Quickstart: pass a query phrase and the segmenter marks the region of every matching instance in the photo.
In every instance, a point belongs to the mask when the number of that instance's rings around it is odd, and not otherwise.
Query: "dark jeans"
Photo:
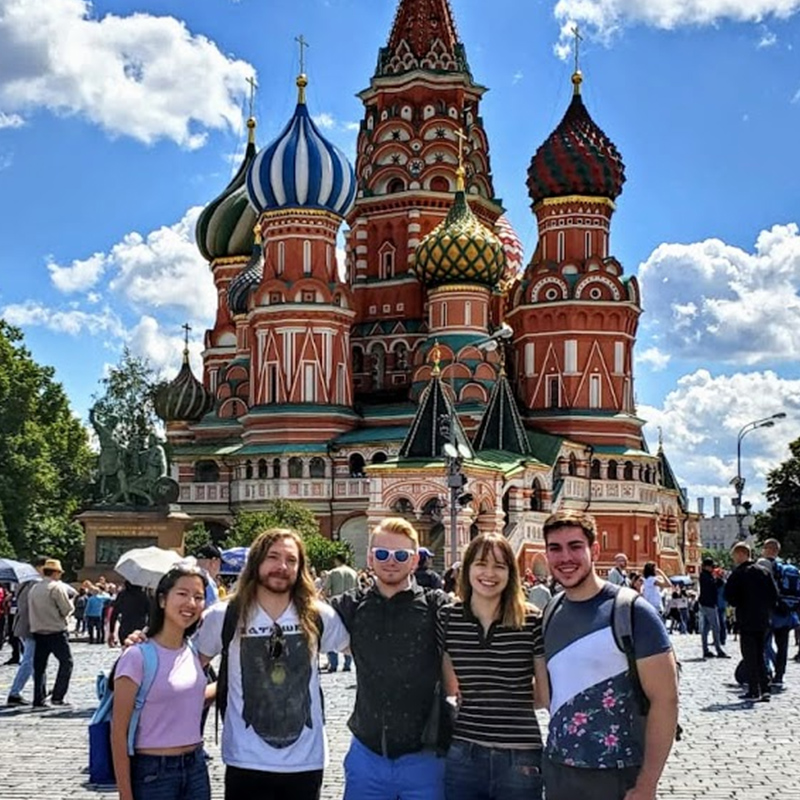
[[[749,694],[756,695],[771,691],[765,661],[765,649],[767,630],[759,631],[740,631],[740,647],[747,677]]]
[[[541,800],[543,788],[541,771],[542,750],[491,748],[460,740],[454,740],[446,757],[445,772],[445,800]]]
[[[785,628],[778,628],[771,630],[774,638],[776,649],[774,676],[776,680],[782,680],[785,672],[788,657],[789,637],[791,630],[790,626]]]
[[[225,800],[244,800],[249,797],[255,800],[319,800],[321,790],[323,774],[322,770],[292,773],[280,773],[243,769],[227,765],[225,775]]]
[[[201,747],[191,753],[175,756],[160,756],[137,754],[131,759],[131,777],[134,800],[210,800],[211,795],[209,778],[205,759]]]
[[[623,800],[626,794],[635,784],[641,767],[633,767],[617,769],[593,769],[577,768],[554,762],[546,758],[543,762],[543,772],[547,800],[578,800],[583,797],[589,800]]]
[[[86,618],[87,631],[89,639],[89,643],[101,643],[103,640],[103,630],[102,617],[97,617],[91,616]]]
[[[49,657],[52,653],[59,662],[58,670],[52,693],[52,700],[57,703],[63,700],[68,689],[73,667],[73,660],[66,631],[54,633],[34,633],[35,646],[34,657],[34,705],[44,705],[46,694],[45,674]]]

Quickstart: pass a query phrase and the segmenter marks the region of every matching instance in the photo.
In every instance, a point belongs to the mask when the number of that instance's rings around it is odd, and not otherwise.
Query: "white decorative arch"
[[[554,286],[561,291],[561,300],[567,300],[569,297],[569,287],[567,283],[559,277],[553,276],[548,276],[540,280],[532,287],[531,294],[531,303],[539,302],[540,293],[547,287]]]
[[[590,286],[600,284],[608,288],[611,292],[614,300],[619,300],[623,297],[620,289],[619,284],[610,278],[602,275],[592,274],[576,286],[575,295],[575,299],[582,299],[585,290]]]

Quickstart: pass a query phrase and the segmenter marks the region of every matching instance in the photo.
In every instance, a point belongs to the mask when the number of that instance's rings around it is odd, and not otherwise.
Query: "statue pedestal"
[[[84,565],[78,579],[94,581],[102,575],[112,582],[122,582],[121,578],[112,569],[121,554],[131,549],[155,545],[164,549],[172,549],[182,553],[184,532],[191,525],[192,519],[183,512],[161,508],[147,509],[116,508],[111,507],[90,509],[76,517],[85,530]]]

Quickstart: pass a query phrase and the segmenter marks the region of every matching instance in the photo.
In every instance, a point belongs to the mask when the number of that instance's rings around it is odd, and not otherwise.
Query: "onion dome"
[[[506,256],[506,269],[503,275],[503,280],[513,280],[522,272],[524,265],[524,249],[521,241],[506,215],[499,216],[494,229],[496,235],[500,240]]]
[[[238,274],[230,281],[227,292],[229,310],[232,316],[246,314],[248,310],[248,303],[250,292],[259,285],[263,277],[264,271],[264,256],[260,236],[256,235],[252,250],[251,258]]]
[[[246,181],[248,197],[258,213],[287,209],[305,208],[323,210],[344,217],[351,208],[355,199],[356,183],[354,171],[343,152],[324,138],[310,116],[305,101],[306,76],[302,73],[297,80],[299,94],[298,103],[294,115],[278,138],[259,153],[251,164]]]
[[[455,199],[446,219],[421,241],[415,250],[414,269],[418,278],[429,288],[451,283],[475,283],[493,288],[498,284],[506,269],[506,256],[500,239],[487,227],[480,222],[470,208],[465,196],[463,178],[463,168],[459,168],[458,185]]]
[[[154,398],[154,404],[157,415],[165,422],[191,421],[198,421],[214,408],[214,396],[195,378],[189,363],[188,346],[183,352],[183,364],[177,376],[170,382],[158,389]]]
[[[621,193],[625,178],[625,167],[619,152],[613,143],[591,118],[582,100],[580,88],[583,79],[580,71],[573,74],[574,94],[572,101],[562,121],[533,157],[528,173],[527,187],[534,204],[548,198],[578,195],[616,199]]]
[[[244,159],[237,173],[222,193],[205,208],[198,219],[196,230],[196,240],[198,248],[205,259],[210,262],[216,259],[246,256],[250,253],[253,245],[253,231],[256,221],[256,213],[249,201],[245,184],[248,170],[256,156],[255,135],[255,120],[251,117],[247,122],[249,133]]]

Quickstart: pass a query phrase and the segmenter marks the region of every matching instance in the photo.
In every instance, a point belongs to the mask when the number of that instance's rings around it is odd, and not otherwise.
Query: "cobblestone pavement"
[[[728,642],[732,659],[701,661],[699,637],[675,636],[675,647],[683,666],[681,686],[682,703],[681,720],[685,730],[683,741],[676,743],[661,784],[660,797],[711,800],[800,800],[800,764],[797,755],[800,744],[800,729],[796,711],[800,697],[800,664],[791,662],[787,672],[785,689],[769,703],[748,704],[738,699],[739,690],[732,677],[738,654],[738,643]],[[31,800],[45,795],[50,800],[93,800],[116,796],[112,789],[99,790],[87,784],[87,723],[94,707],[94,684],[97,671],[110,668],[117,654],[106,647],[73,642],[75,666],[69,697],[74,706],[40,713],[0,706],[0,729],[3,745],[0,761],[0,799],[5,800]],[[339,800],[343,794],[342,762],[350,739],[345,724],[355,696],[354,674],[340,673],[323,676],[332,760],[325,777],[323,800]],[[222,799],[223,770],[210,719],[206,744],[212,756],[211,771],[214,800]],[[16,667],[0,665],[0,697],[4,702]],[[10,652],[5,646],[0,654],[4,661]],[[30,697],[30,683],[25,694]]]

